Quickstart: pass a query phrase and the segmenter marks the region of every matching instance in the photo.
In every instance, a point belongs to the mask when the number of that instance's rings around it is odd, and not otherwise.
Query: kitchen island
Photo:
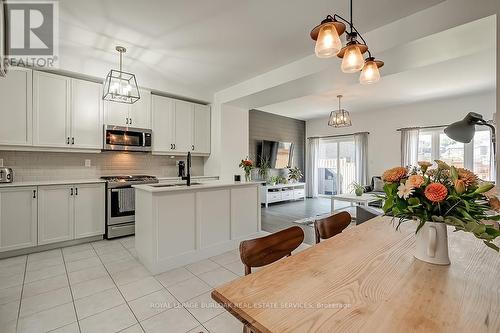
[[[261,236],[259,184],[253,183],[226,183],[217,181],[202,184],[196,183],[189,187],[183,184],[162,184],[136,185],[135,204],[136,213],[135,232],[135,245],[139,259],[152,273],[156,274],[200,260],[208,258],[237,248],[241,240],[253,238]]]

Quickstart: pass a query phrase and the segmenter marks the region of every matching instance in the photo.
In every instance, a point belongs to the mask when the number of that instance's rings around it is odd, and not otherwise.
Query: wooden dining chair
[[[251,274],[251,267],[262,267],[277,261],[283,258],[291,255],[292,251],[296,249],[304,241],[304,232],[299,226],[294,226],[269,235],[259,238],[243,241],[240,244],[239,250],[241,259],[245,267],[245,275]]]
[[[291,256],[293,250],[294,250],[301,245],[304,239],[304,233],[302,229],[296,225],[287,229],[259,238],[243,241],[239,245],[240,256],[245,268],[245,275],[251,274],[252,267],[261,267],[275,262],[285,257]],[[252,333],[252,330],[245,324],[243,328],[243,333]]]
[[[342,232],[351,222],[351,215],[347,212],[342,212],[323,219],[316,220],[314,223],[315,234],[316,244],[320,243],[320,239],[327,239],[332,237]]]

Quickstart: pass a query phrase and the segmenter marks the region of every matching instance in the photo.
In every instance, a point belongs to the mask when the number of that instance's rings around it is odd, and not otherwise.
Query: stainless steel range
[[[101,177],[106,183],[106,231],[105,237],[109,239],[122,236],[133,235],[135,231],[135,190],[131,185],[159,183],[158,179],[154,176],[140,175],[132,176],[111,176]]]

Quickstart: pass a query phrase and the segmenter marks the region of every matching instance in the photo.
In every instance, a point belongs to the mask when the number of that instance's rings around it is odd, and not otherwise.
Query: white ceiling
[[[116,67],[117,57],[114,47],[119,44],[129,48],[125,60],[125,68],[136,73],[140,85],[194,98],[211,98],[213,93],[227,87],[311,54],[313,43],[308,36],[310,29],[330,12],[348,16],[348,0],[212,0],[206,1],[196,0],[170,1],[155,0],[60,0],[60,64],[62,69],[97,76],[104,76],[111,66]],[[442,0],[355,0],[354,5],[355,20],[360,30],[369,31],[436,4]]]
[[[280,86],[280,90],[306,92],[302,94],[296,93],[297,97],[270,104],[263,104],[269,100],[269,96],[277,97],[276,91],[270,90],[265,94],[241,101],[241,103],[250,103],[260,110],[299,119],[308,119],[327,116],[331,111],[338,108],[337,94],[344,94],[343,107],[352,112],[362,112],[379,109],[396,105],[432,99],[437,99],[494,90],[496,86],[496,27],[495,17],[488,17],[426,37],[380,53],[380,58],[386,61],[386,66],[381,69],[382,79],[378,84],[365,86],[358,83],[359,74],[344,74],[339,70],[340,60],[332,59],[332,64],[329,70],[307,78],[289,83],[286,88]]]

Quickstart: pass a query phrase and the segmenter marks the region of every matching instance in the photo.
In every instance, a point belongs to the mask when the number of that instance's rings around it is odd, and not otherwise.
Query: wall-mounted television
[[[270,168],[279,169],[287,168],[291,166],[293,151],[293,143],[287,142],[270,141],[266,140],[262,140],[262,141],[258,143],[257,152],[258,155],[257,160],[257,167],[260,167],[261,159],[268,160]]]

